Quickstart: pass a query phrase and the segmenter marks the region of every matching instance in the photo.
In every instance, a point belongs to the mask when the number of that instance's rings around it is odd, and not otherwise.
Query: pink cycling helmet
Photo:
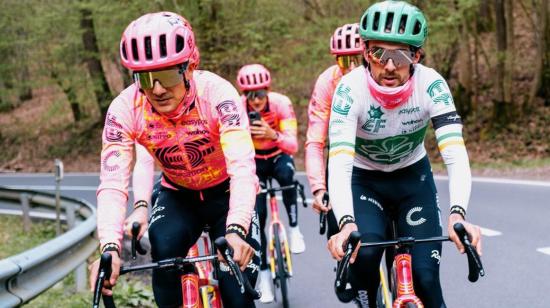
[[[129,24],[122,36],[120,44],[120,52],[123,65],[127,68],[134,71],[154,70],[179,64],[189,61],[195,61],[193,57],[196,48],[194,36],[191,26],[187,20],[180,15],[170,12],[159,12],[144,15]],[[196,59],[198,65],[198,53]]]
[[[330,46],[330,50],[331,54],[338,56],[340,55],[359,54],[363,52],[363,47],[360,36],[359,31],[359,23],[353,24],[347,24],[337,28],[331,38]]]
[[[250,64],[242,67],[239,71],[237,77],[237,84],[241,91],[247,91],[261,89],[269,87],[271,84],[271,80],[270,73],[263,65],[259,64]]]

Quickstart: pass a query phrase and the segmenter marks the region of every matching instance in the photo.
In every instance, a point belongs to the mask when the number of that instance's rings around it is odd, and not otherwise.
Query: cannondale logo
[[[414,213],[422,211],[422,207],[414,207],[407,213],[406,218],[407,224],[409,224],[411,226],[417,226],[422,224],[427,221],[426,220],[426,219],[422,217],[419,218],[421,219],[414,220],[413,221],[412,216]]]
[[[113,150],[107,154],[103,160],[103,169],[109,172],[111,172],[115,171],[119,169],[119,165],[117,164],[109,164],[109,160],[114,157],[118,158],[121,155],[119,151],[117,150]]]
[[[234,101],[229,101],[229,100],[223,102],[216,106],[216,108],[218,112],[220,117],[220,121],[225,125],[230,126],[239,126],[240,124],[240,118],[237,107]]]

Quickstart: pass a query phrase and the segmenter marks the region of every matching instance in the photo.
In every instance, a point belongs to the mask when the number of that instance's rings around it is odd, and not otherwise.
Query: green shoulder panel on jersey
[[[447,106],[453,104],[453,99],[449,89],[445,81],[441,79],[437,79],[428,86],[427,92],[431,98],[434,104],[442,103]]]
[[[351,107],[353,103],[353,99],[350,95],[351,89],[350,87],[342,83],[340,83],[335,93],[332,106],[332,111],[337,113],[341,115],[347,116]]]
[[[404,158],[410,155],[423,142],[426,132],[428,126],[427,125],[417,131],[409,134],[393,136],[387,138],[374,140],[364,139],[360,137],[356,137],[356,152],[367,159],[377,163],[389,165],[400,162]]]

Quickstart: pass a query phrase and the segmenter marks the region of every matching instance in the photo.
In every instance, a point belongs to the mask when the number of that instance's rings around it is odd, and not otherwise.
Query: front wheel
[[[280,226],[277,224],[273,224],[273,234],[274,238],[273,239],[275,243],[276,269],[276,274],[279,284],[281,292],[283,304],[283,308],[288,308],[289,306],[287,284],[288,280],[288,276],[286,268],[283,249],[280,238],[279,229]]]

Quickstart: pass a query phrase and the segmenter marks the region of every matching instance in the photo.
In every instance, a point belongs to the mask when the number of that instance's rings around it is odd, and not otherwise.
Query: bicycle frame
[[[268,187],[267,192],[269,196],[269,202],[271,215],[271,219],[269,227],[268,237],[270,261],[270,270],[272,275],[272,279],[276,279],[276,272],[275,268],[276,256],[275,250],[274,231],[274,226],[277,225],[279,226],[278,230],[284,251],[289,276],[292,277],[293,273],[292,268],[292,262],[286,232],[283,224],[279,216],[279,208],[275,192],[271,186],[271,180],[268,180],[267,183]],[[294,185],[291,186],[281,187],[280,190],[284,190],[285,188],[294,187]]]
[[[194,271],[188,273],[184,273],[181,277],[182,292],[183,300],[183,307],[196,308],[222,308],[221,297],[219,290],[218,282],[214,277],[213,267],[211,262],[204,261],[194,263]],[[207,234],[203,233],[198,242],[202,239],[203,243],[203,255],[210,255],[210,242]],[[187,258],[192,258],[200,256],[198,243],[195,243],[190,249],[187,255]]]

